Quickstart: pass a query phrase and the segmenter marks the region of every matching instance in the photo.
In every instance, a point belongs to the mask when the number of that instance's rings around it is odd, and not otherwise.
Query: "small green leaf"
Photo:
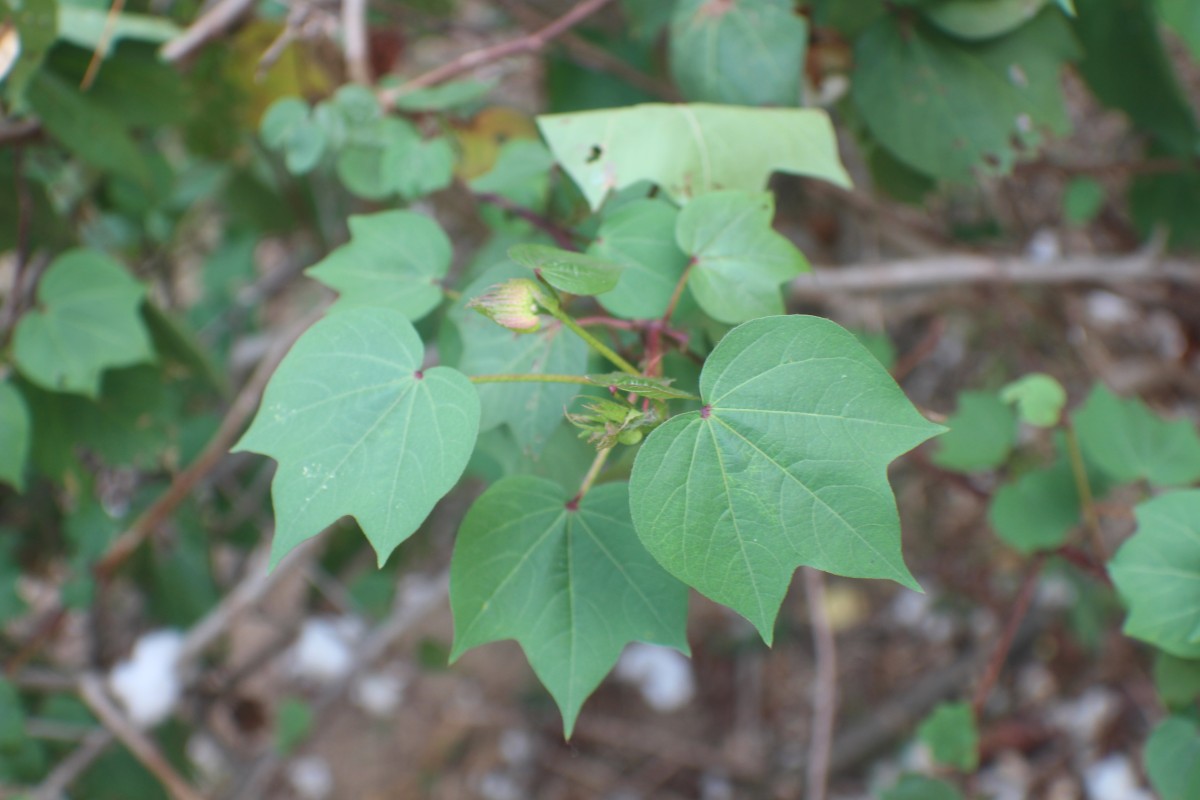
[[[941,703],[918,727],[918,738],[930,748],[934,759],[939,763],[967,772],[973,771],[979,763],[979,735],[973,711],[969,703]]]
[[[934,463],[944,468],[962,472],[969,472],[997,467],[1005,461],[1015,444],[1017,429],[1015,412],[1009,405],[992,393],[980,392],[963,392],[958,399],[958,408],[947,424],[950,430],[939,439],[939,447],[932,458]]]
[[[9,380],[0,384],[0,482],[6,482],[19,491],[24,490],[24,474],[30,447],[31,431],[31,421],[29,411],[22,397]]]
[[[453,179],[455,156],[453,148],[445,137],[422,139],[418,134],[409,139],[398,138],[389,144],[383,152],[381,168],[384,182],[406,199],[413,200],[446,188]]]
[[[554,159],[547,148],[538,140],[514,139],[502,144],[493,167],[487,172],[471,180],[469,185],[473,191],[479,193],[495,193],[530,208],[541,209],[545,207],[551,171],[554,165]]]
[[[1180,658],[1200,658],[1200,489],[1165,494],[1138,505],[1134,510],[1137,523],[1136,533],[1124,543],[1109,564],[1109,573],[1129,611],[1124,627],[1125,634],[1154,645]]]
[[[510,258],[534,271],[552,286],[562,291],[578,295],[598,295],[612,290],[617,284],[623,269],[622,265],[595,257],[550,246],[537,244],[520,244],[509,248],[508,253]]]
[[[1200,795],[1200,728],[1194,720],[1178,716],[1173,716],[1163,721],[1155,728],[1145,746],[1144,759],[1147,773],[1151,783],[1161,800],[1193,800]]]
[[[565,735],[569,737],[583,702],[611,669],[627,642],[640,641],[666,645],[687,653],[686,628],[687,589],[664,571],[641,546],[630,522],[627,484],[611,483],[595,487],[573,508],[565,491],[552,481],[526,476],[502,479],[473,504],[460,528],[451,565],[450,596],[456,628],[452,661],[472,647],[503,639],[517,639],[539,678],[554,697],[562,713]]]
[[[464,470],[474,447],[479,425],[479,397],[464,375],[446,366],[422,370],[425,346],[407,318],[392,309],[361,307],[325,317],[302,335],[272,376],[252,426],[235,448],[268,455],[280,462],[271,487],[277,521],[270,562],[277,563],[288,551],[347,514],[354,516],[377,553],[380,564],[420,525],[435,503],[453,487]]]
[[[609,192],[647,180],[656,183],[678,204],[711,191],[723,189],[762,191],[772,171],[811,176],[848,188],[850,179],[839,159],[835,135],[828,116],[823,111],[811,109],[762,109],[700,104],[646,104],[616,109],[538,116],[538,125],[550,149],[586,198],[592,210],[598,209]]]
[[[326,150],[327,136],[325,130],[312,119],[308,104],[299,98],[287,97],[274,102],[263,116],[259,131],[264,143],[268,148],[283,152],[288,171],[296,175],[305,174],[315,168]]]
[[[643,376],[635,376],[620,372],[601,375],[587,375],[588,380],[595,385],[625,393],[633,393],[646,398],[654,400],[687,399],[699,399],[689,393],[672,387],[669,380],[655,378]]]
[[[484,81],[472,79],[447,82],[437,86],[409,92],[398,96],[393,104],[396,109],[403,111],[444,111],[471,104],[484,98],[495,85],[495,81]]]
[[[1049,468],[1033,470],[1002,486],[994,494],[988,509],[988,520],[999,537],[1020,552],[1026,554],[1041,550],[1053,549],[1063,544],[1074,527],[1079,523],[1081,514],[1078,493],[1070,466],[1065,460]]]
[[[736,324],[760,317],[784,313],[780,285],[810,268],[804,256],[789,240],[770,227],[774,211],[773,194],[727,191],[709,194],[692,201],[679,214],[676,231],[678,246],[693,259],[688,285],[700,307],[712,318],[728,324]]]
[[[1154,659],[1153,676],[1156,688],[1164,704],[1169,708],[1185,708],[1200,698],[1200,660],[1180,658],[1159,650]]]
[[[124,12],[113,15],[108,9],[101,7],[89,7],[64,1],[58,8],[59,38],[107,58],[118,43],[125,39],[155,43],[166,42],[180,35],[183,31],[169,20],[163,17]]]
[[[143,154],[118,117],[60,77],[41,69],[31,78],[27,92],[28,102],[46,130],[73,155],[102,171],[126,177],[142,186],[153,183]]]
[[[671,72],[685,97],[690,100],[748,106],[766,105],[794,106],[800,103],[800,83],[808,39],[807,22],[797,12],[791,0],[761,0],[751,3],[722,0],[679,0],[674,5],[669,42]]]
[[[149,338],[138,310],[144,298],[145,288],[131,277],[122,266],[95,250],[75,249],[59,256],[49,267],[39,283],[37,294],[38,307],[24,314],[14,333],[14,359],[19,370],[33,382],[47,389],[81,393],[94,398],[99,393],[101,376],[105,369],[152,361],[154,357]]]
[[[1065,188],[1063,199],[1063,214],[1067,221],[1074,225],[1084,225],[1093,220],[1103,207],[1105,199],[1105,191],[1103,186],[1094,179],[1086,177],[1080,177],[1072,180]]]
[[[290,755],[310,734],[314,721],[314,715],[310,704],[302,698],[292,697],[285,697],[280,701],[276,714],[276,749],[282,756]]]
[[[627,319],[659,318],[666,310],[676,286],[687,264],[687,256],[678,247],[675,237],[678,209],[665,201],[654,199],[640,199],[625,204],[604,215],[588,253],[625,266],[615,287],[599,301],[613,315]]]
[[[914,774],[907,774],[902,776],[896,785],[883,793],[882,800],[963,800],[962,794],[952,785],[943,781]]]
[[[1006,385],[1000,392],[1001,399],[1006,403],[1016,405],[1017,411],[1022,421],[1033,426],[1047,428],[1058,424],[1067,398],[1065,390],[1055,378],[1041,373],[1032,373]]]
[[[370,215],[349,217],[351,240],[308,270],[308,274],[340,293],[334,309],[338,311],[365,306],[383,306],[399,311],[415,322],[440,305],[444,294],[441,283],[449,268],[452,252],[450,241],[437,223],[426,216],[408,211],[386,211]]]
[[[844,576],[889,578],[911,588],[918,588],[901,558],[898,516],[886,472],[887,463],[944,429],[922,418],[877,360],[848,332],[828,320],[803,316],[761,318],[737,327],[722,339],[704,365],[699,384],[705,407],[673,417],[650,435],[637,455],[631,478],[631,508],[639,536],[658,561],[683,581],[748,618],[768,643],[772,640],[774,620],[796,567],[806,565]]]
[[[16,686],[5,677],[0,676],[0,751],[16,749],[27,737],[25,730],[25,712]]]
[[[1168,422],[1158,417],[1136,398],[1125,400],[1112,393],[1104,386],[1097,385],[1073,418],[1081,447],[1087,457],[1107,475],[1119,483],[1143,479],[1155,485],[1168,486],[1188,484],[1200,479],[1200,438],[1193,423],[1183,419]]]

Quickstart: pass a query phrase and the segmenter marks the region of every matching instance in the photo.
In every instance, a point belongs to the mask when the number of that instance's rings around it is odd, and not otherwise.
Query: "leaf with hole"
[[[355,517],[381,563],[418,528],[436,502],[458,482],[474,448],[479,426],[479,395],[459,371],[441,366],[423,370],[424,345],[405,315],[392,309],[361,307],[328,316],[311,327],[294,345],[271,378],[255,421],[234,449],[265,454],[279,462],[272,486],[277,529],[270,553],[273,565],[294,547],[347,514]]]
[[[690,202],[679,214],[676,230],[677,243],[682,251],[690,256],[692,265],[687,285],[701,308],[710,316],[723,323],[736,324],[760,317],[784,313],[784,305],[780,285],[809,269],[807,260],[791,242],[773,229],[774,199],[772,194],[728,191],[709,194]]]
[[[791,0],[758,0],[754,2],[736,2],[732,0],[680,0],[674,4],[669,40],[669,54],[671,73],[684,96],[689,100],[749,106],[767,105],[794,106],[800,102],[800,85],[808,39],[808,28],[805,18],[798,14]]]
[[[1134,508],[1137,530],[1121,547],[1109,564],[1108,571],[1129,612],[1124,625],[1125,633],[1181,658],[1200,658],[1200,490],[1187,490],[1161,495]]]
[[[582,704],[616,662],[627,642],[641,641],[671,646],[687,654],[686,624],[687,592],[684,586],[665,572],[639,542],[630,520],[627,484],[611,483],[594,487],[575,505],[560,486],[545,479],[525,476],[502,479],[474,502],[460,528],[451,564],[450,592],[455,628],[453,660],[470,648],[501,639],[516,639],[562,712],[565,735],[569,737]]]
[[[440,304],[444,294],[441,283],[451,265],[452,249],[449,239],[436,222],[423,215],[407,211],[383,211],[371,215],[351,216],[348,221],[351,235],[350,242],[338,248],[308,270],[307,274],[340,293],[334,312],[365,306],[383,306],[399,311],[413,321],[419,320]]]
[[[944,429],[922,418],[878,361],[848,332],[828,320],[803,316],[761,318],[737,327],[722,339],[704,365],[699,384],[705,407],[673,417],[647,437],[635,461],[630,484],[633,519],[646,548],[677,578],[749,619],[768,643],[772,640],[774,620],[796,567],[806,565],[848,577],[889,578],[913,589],[919,588],[901,558],[898,516],[886,472],[887,463]]]
[[[598,295],[612,290],[617,284],[623,269],[620,264],[580,253],[540,244],[520,244],[509,248],[508,257],[537,273],[550,285],[562,291],[578,295]]]
[[[139,309],[145,295],[145,288],[127,273],[122,266],[96,250],[76,249],[59,256],[50,266],[37,286],[37,307],[24,314],[14,333],[13,350],[15,364],[24,376],[46,389],[98,396],[102,373],[107,369],[152,361],[154,354]]]
[[[647,180],[658,184],[672,200],[682,204],[705,193],[725,189],[762,191],[771,173],[776,171],[819,178],[847,188],[851,181],[840,161],[833,129],[826,112],[812,109],[763,109],[703,104],[644,104],[624,108],[539,116],[538,126],[555,157],[585,196],[592,210],[599,209],[608,193]]]

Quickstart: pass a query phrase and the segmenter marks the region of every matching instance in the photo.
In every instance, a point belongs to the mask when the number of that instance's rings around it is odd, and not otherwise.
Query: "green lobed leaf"
[[[988,509],[988,521],[1001,539],[1020,552],[1026,554],[1041,550],[1053,549],[1063,544],[1072,530],[1080,521],[1081,513],[1077,487],[1069,463],[1063,460],[1048,468],[1032,470],[1013,481],[1002,485],[994,494]]]
[[[992,0],[985,2],[978,0],[949,0],[922,9],[927,17],[942,30],[952,35],[969,40],[978,40],[991,38],[1009,33],[1033,19],[1050,0]]]
[[[283,152],[288,171],[297,175],[305,174],[315,168],[326,150],[327,133],[312,117],[309,105],[300,98],[286,97],[278,100],[268,108],[260,123],[259,134],[268,148]]]
[[[698,304],[708,315],[721,322],[735,324],[760,317],[784,313],[780,284],[809,269],[807,260],[791,242],[770,226],[774,211],[774,194],[725,191],[705,195],[689,203],[679,214],[676,230],[677,244],[692,259],[688,285]]]
[[[508,257],[537,273],[550,285],[562,291],[578,295],[598,295],[612,290],[617,284],[623,269],[621,264],[580,253],[540,244],[519,244],[509,248]]]
[[[455,485],[470,458],[479,428],[479,395],[459,371],[442,366],[422,370],[424,345],[407,317],[392,309],[361,307],[328,316],[311,327],[294,345],[271,378],[255,421],[234,449],[262,453],[280,462],[271,487],[277,521],[270,562],[277,563],[289,550],[347,514],[354,516],[378,555],[380,564],[417,529],[435,503]]]
[[[1048,10],[1017,31],[988,43],[968,44],[952,40],[925,25],[906,22],[890,14],[878,21],[860,37],[855,46],[856,68],[851,97],[874,137],[905,164],[929,175],[950,180],[969,179],[976,170],[1003,174],[1011,169],[1021,149],[1038,144],[1040,127],[1062,135],[1070,128],[1058,77],[1062,65],[1077,56],[1077,48],[1059,11]]]
[[[1121,547],[1109,564],[1109,573],[1129,611],[1124,627],[1125,633],[1181,658],[1200,658],[1200,489],[1165,494],[1135,506],[1137,530]]]
[[[138,310],[144,298],[145,288],[129,275],[122,266],[101,253],[93,250],[75,249],[60,256],[51,264],[39,283],[37,293],[38,307],[24,314],[15,331],[13,346],[15,364],[23,375],[38,385],[51,390],[81,393],[93,398],[99,394],[101,375],[106,369],[151,361],[154,357],[149,337]]]
[[[466,289],[461,300],[452,307],[449,315],[461,334],[463,349],[458,368],[469,375],[506,374],[517,373],[582,375],[587,371],[587,344],[555,321],[549,320],[535,333],[520,334],[504,329],[482,315],[465,307],[470,298],[481,294],[489,287],[512,277],[527,274],[522,267],[510,263],[500,265],[486,272]],[[531,455],[541,451],[547,439],[561,423],[564,409],[579,392],[579,387],[568,384],[526,382],[522,383],[490,383],[477,385],[483,409],[480,429],[486,431],[506,423],[522,449]]]
[[[679,210],[669,203],[658,199],[638,199],[605,213],[588,253],[625,266],[615,288],[605,294],[600,303],[613,315],[627,319],[657,318],[665,313],[676,286],[684,271],[688,258],[678,247],[674,236]]]
[[[1000,392],[1001,399],[1006,403],[1015,405],[1019,416],[1023,422],[1037,427],[1048,428],[1057,425],[1061,417],[1067,398],[1065,390],[1057,379],[1043,373],[1032,373],[1006,385]]]
[[[447,275],[452,256],[451,243],[439,225],[429,217],[409,211],[394,210],[349,217],[350,242],[336,249],[320,262],[307,270],[307,274],[340,293],[333,310],[338,311],[366,306],[381,306],[397,310],[413,321],[419,320],[440,304],[444,294],[440,281]]]
[[[1169,422],[1160,418],[1136,398],[1125,400],[1112,393],[1102,385],[1097,385],[1073,418],[1081,449],[1092,462],[1116,482],[1127,482],[1143,479],[1154,485],[1167,486],[1188,484],[1200,479],[1200,438],[1193,423],[1182,419]]]
[[[1006,460],[1016,441],[1017,419],[1013,408],[991,392],[965,392],[959,395],[957,409],[947,422],[948,432],[939,438],[939,446],[931,459],[938,466],[960,472],[969,472],[997,467]]]
[[[918,738],[929,747],[936,762],[967,772],[973,771],[979,763],[979,734],[973,710],[968,702],[940,703],[918,727]]]
[[[922,418],[878,361],[847,330],[817,317],[791,316],[760,319],[738,326],[721,340],[705,364],[699,381],[705,408],[678,415],[650,434],[636,457],[631,479],[631,508],[639,536],[658,561],[684,582],[749,619],[769,644],[774,621],[795,569],[803,564],[844,576],[888,578],[914,589],[919,588],[901,558],[898,516],[886,472],[887,463],[944,429]]]
[[[454,660],[472,647],[503,639],[516,639],[562,712],[565,735],[569,738],[583,702],[613,666],[627,642],[640,641],[666,645],[687,653],[686,629],[687,589],[663,570],[639,543],[630,519],[627,484],[613,483],[593,487],[574,509],[565,490],[552,481],[528,476],[501,479],[473,504],[460,528],[450,570],[450,600],[455,622]]]
[[[840,161],[834,131],[826,112],[812,109],[764,109],[701,104],[643,104],[625,108],[539,116],[536,122],[551,151],[583,194],[594,212],[610,192],[647,180],[658,184],[672,200],[682,204],[702,194],[723,189],[761,191],[773,171],[819,178],[847,188],[851,181]]]
[[[764,105],[795,106],[800,102],[800,85],[808,39],[808,27],[804,18],[798,15],[791,0],[757,0],[753,2],[735,2],[731,0],[676,0],[671,20],[669,51],[671,74],[688,100],[750,106]]]
[[[1200,660],[1179,658],[1163,651],[1156,651],[1153,669],[1153,679],[1161,700],[1169,708],[1185,708],[1200,698]]]
[[[32,425],[29,411],[23,398],[10,381],[0,382],[0,482],[5,482],[23,492],[25,467],[29,455]]]
[[[423,139],[414,129],[412,137],[398,137],[389,143],[383,152],[381,166],[383,182],[403,197],[410,200],[416,199],[448,187],[453,179],[455,152],[446,137]]]
[[[1161,800],[1193,800],[1200,795],[1200,728],[1194,720],[1174,715],[1160,723],[1152,733],[1145,746],[1144,759],[1147,773],[1151,783]]]
[[[952,785],[944,781],[915,774],[907,774],[902,776],[896,785],[882,794],[882,800],[963,800],[963,795]]]

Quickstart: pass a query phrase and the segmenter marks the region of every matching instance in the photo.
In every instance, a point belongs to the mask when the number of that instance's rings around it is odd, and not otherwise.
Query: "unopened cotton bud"
[[[540,329],[539,302],[545,296],[542,290],[533,280],[521,278],[490,287],[484,294],[471,300],[466,306],[481,313],[504,328],[520,333],[530,333]]]

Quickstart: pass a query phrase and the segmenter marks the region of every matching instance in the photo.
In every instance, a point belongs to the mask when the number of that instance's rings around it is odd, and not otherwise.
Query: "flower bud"
[[[540,328],[539,301],[543,295],[541,288],[532,280],[520,278],[490,287],[484,294],[471,300],[467,305],[507,329],[520,333],[532,333]]]

